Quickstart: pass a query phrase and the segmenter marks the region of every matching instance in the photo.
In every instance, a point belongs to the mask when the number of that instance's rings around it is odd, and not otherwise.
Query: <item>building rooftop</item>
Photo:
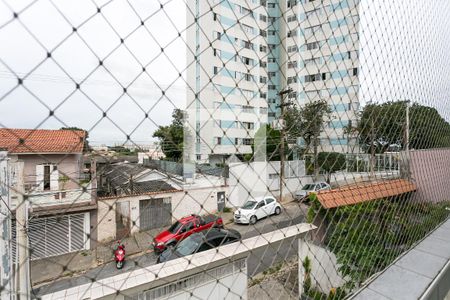
[[[317,194],[317,198],[324,208],[331,208],[359,203],[398,195],[417,190],[416,189],[416,185],[410,181],[402,179],[397,179],[393,180],[385,180],[377,182],[363,183],[355,184],[350,186],[346,186],[328,191],[322,191]]]
[[[0,128],[0,148],[6,148],[9,153],[16,154],[27,154],[70,153],[82,153],[86,136],[86,132],[79,130],[54,130],[32,129],[18,129]]]

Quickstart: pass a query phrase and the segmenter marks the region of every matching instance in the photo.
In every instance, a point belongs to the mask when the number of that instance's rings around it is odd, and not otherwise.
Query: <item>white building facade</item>
[[[275,0],[263,1],[211,0],[205,1],[189,0],[187,14],[187,66],[187,117],[189,130],[185,137],[191,141],[186,149],[190,160],[207,162],[222,161],[230,155],[252,153],[251,145],[257,130],[262,126],[279,118],[279,92],[290,86],[293,91],[286,97],[301,106],[310,101],[326,99],[333,112],[333,119],[328,123],[321,140],[322,151],[350,152],[348,145],[356,142],[344,135],[344,128],[355,124],[355,112],[359,109],[358,94],[358,52],[359,44],[358,29],[359,23],[358,0],[325,0],[321,1],[303,0]]]

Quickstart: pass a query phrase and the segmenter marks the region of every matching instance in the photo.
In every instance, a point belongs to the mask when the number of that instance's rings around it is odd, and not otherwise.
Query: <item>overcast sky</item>
[[[136,144],[148,142],[157,125],[168,125],[173,108],[185,106],[185,83],[178,73],[183,73],[186,63],[184,35],[185,23],[185,5],[183,0],[165,1],[163,11],[157,0],[115,0],[111,1],[71,0],[50,0],[28,1],[9,0],[0,3],[0,126],[22,128],[59,128],[63,126],[76,126],[89,130],[91,143],[124,143],[128,133]],[[437,108],[449,120],[449,95],[450,28],[449,20],[450,4],[444,0],[427,1],[411,0],[377,1],[362,1],[361,13],[361,68],[362,101],[381,101],[401,99],[410,99]],[[17,76],[25,78],[23,86],[17,87]],[[18,12],[18,19],[12,20],[13,12]],[[75,90],[75,82],[80,83],[80,90]],[[123,96],[123,87],[127,87],[127,94]],[[97,6],[101,8],[101,13],[97,14]],[[124,44],[120,45],[120,38],[124,38]],[[51,52],[51,58],[47,59],[47,52]],[[145,26],[140,26],[141,20],[145,21]],[[99,60],[103,61],[103,66],[99,66]],[[72,27],[78,28],[74,34]]]

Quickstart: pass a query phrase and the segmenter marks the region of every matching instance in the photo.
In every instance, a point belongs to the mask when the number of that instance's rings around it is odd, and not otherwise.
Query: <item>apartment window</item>
[[[274,98],[270,98],[269,100],[268,98],[268,103],[276,103],[276,99]]]
[[[260,113],[263,114],[267,114],[268,110],[266,107],[260,107]]]
[[[287,7],[290,8],[295,6],[296,4],[297,6],[297,0],[288,0],[287,3]]]
[[[288,94],[288,98],[291,99],[297,99],[297,92],[292,92]]]
[[[215,32],[215,36],[217,40],[220,40],[221,38],[221,33],[219,32]]]
[[[293,37],[297,36],[297,30],[292,30],[287,33],[287,37]]]
[[[318,74],[306,75],[304,79],[304,80],[306,83],[318,81],[321,79],[321,75],[319,72]]]
[[[268,48],[271,50],[273,50],[278,46],[275,44],[268,44]]]
[[[253,44],[251,42],[247,41],[243,41],[243,47],[247,49],[253,49]]]
[[[196,157],[197,160],[201,160],[201,155],[197,154]]]
[[[276,30],[268,30],[268,35],[271,36],[275,36],[276,34]]]
[[[197,144],[201,142],[201,139],[198,135],[196,138],[196,142]]]
[[[275,8],[276,6],[276,4],[274,3],[268,3],[268,8]]]
[[[276,19],[275,17],[269,17],[268,19],[271,24],[275,23]]]
[[[234,144],[237,145],[241,144],[239,142],[239,138],[235,138]]]
[[[267,22],[267,16],[265,15],[260,14],[260,21]]]
[[[250,58],[242,56],[241,59],[242,63],[245,63],[243,64],[253,66],[254,64],[254,60]]]
[[[221,145],[222,143],[222,138],[220,137],[216,137],[215,140],[215,142],[217,145]]]
[[[254,123],[246,122],[242,122],[241,125],[242,128],[245,129],[249,130],[254,129]]]
[[[267,47],[263,45],[260,45],[260,52],[265,52],[263,53],[267,52]]]
[[[213,70],[213,74],[216,75],[218,74],[218,67],[214,66]]]
[[[319,46],[319,42],[314,42],[306,44],[306,48],[307,50],[311,50],[318,49],[320,45]]]
[[[267,93],[261,92],[260,93],[260,98],[266,99],[265,98],[267,97]]]
[[[216,49],[213,49],[213,55],[216,56],[220,56],[220,50]]]
[[[351,69],[349,73],[353,76],[357,76],[358,74],[358,68],[354,68],[352,69]]]
[[[246,73],[245,74],[244,72],[243,77],[245,81],[253,81],[253,75]]]
[[[276,90],[276,85],[268,85],[268,89],[271,90]]]
[[[268,73],[268,78],[271,79],[276,76],[276,72],[271,71],[269,72]]]
[[[265,7],[267,5],[267,1],[265,0],[261,0],[260,3],[261,6]]]
[[[243,138],[243,145],[252,145],[253,139],[249,138]]]
[[[290,15],[292,16],[288,16],[287,20],[288,22],[292,22],[297,21],[297,16],[295,15]]]
[[[288,53],[296,52],[298,51],[298,47],[295,45],[293,46],[288,46],[288,50],[287,48]]]
[[[260,79],[260,83],[266,84],[267,82],[267,77],[261,76]]]
[[[260,29],[260,35],[264,37],[267,37],[267,31],[265,30]]]
[[[213,13],[213,20],[216,21],[217,21],[217,14],[215,13]]]
[[[293,77],[288,77],[287,79],[287,83],[288,85],[292,83],[296,83],[297,81],[297,77],[295,76]]]
[[[297,68],[298,63],[296,62],[298,61],[289,61],[288,64],[288,69]]]
[[[267,63],[261,60],[259,61],[260,67],[266,68],[264,67],[267,67]]]
[[[242,107],[242,111],[248,113],[252,113],[254,112],[254,108],[253,106],[249,106],[245,105],[243,106]],[[250,124],[254,124],[252,123],[247,123]],[[246,128],[249,129],[253,129],[251,128]],[[246,124],[245,122],[242,124]]]
[[[327,73],[322,73],[322,80],[326,80],[327,78]]]
[[[274,112],[269,112],[268,114],[268,118],[269,117],[275,118],[276,117],[276,113]]]

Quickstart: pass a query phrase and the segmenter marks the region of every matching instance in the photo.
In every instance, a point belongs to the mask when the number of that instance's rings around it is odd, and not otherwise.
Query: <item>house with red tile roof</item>
[[[10,173],[13,177],[22,176],[24,184],[24,191],[29,201],[29,213],[31,217],[28,225],[30,244],[43,244],[42,247],[36,247],[32,254],[32,259],[47,257],[90,248],[91,232],[91,216],[94,221],[97,206],[95,194],[96,188],[95,169],[95,163],[90,171],[85,173],[83,155],[86,142],[86,132],[81,130],[68,130],[22,129],[0,128],[0,149],[7,153],[8,163],[14,171]],[[15,209],[17,198],[16,191],[11,190],[11,207]],[[23,162],[23,170],[19,172],[16,166],[19,161]],[[11,178],[11,183],[16,179]]]

